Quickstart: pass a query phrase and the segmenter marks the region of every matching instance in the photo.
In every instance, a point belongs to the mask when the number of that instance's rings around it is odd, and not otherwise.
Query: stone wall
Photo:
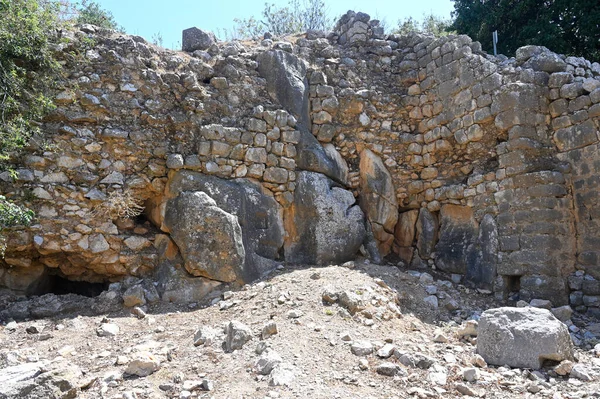
[[[311,31],[287,41],[252,43],[207,43],[190,54],[156,48],[138,37],[118,35],[88,27],[72,34],[64,54],[92,38],[97,44],[85,53],[86,63],[65,60],[68,85],[56,96],[57,110],[43,125],[51,141],[26,155],[16,184],[4,175],[3,192],[30,199],[40,222],[31,229],[10,231],[7,256],[0,264],[0,284],[16,290],[35,292],[53,272],[74,280],[117,281],[129,276],[159,280],[167,274],[170,280],[244,282],[263,276],[283,261],[322,264],[353,259],[361,249],[377,262],[385,257],[412,267],[433,267],[504,298],[548,298],[557,306],[569,302],[593,313],[600,305],[596,205],[600,103],[600,65],[583,59],[556,55],[543,47],[525,46],[512,58],[483,54],[480,44],[464,36],[387,35],[367,14],[348,12],[332,32]],[[97,209],[109,199],[131,193],[145,208],[145,218],[99,218]],[[196,234],[194,243],[185,239]]]

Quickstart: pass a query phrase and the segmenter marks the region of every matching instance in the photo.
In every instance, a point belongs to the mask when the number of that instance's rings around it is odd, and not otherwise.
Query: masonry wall
[[[369,232],[363,247],[372,257],[398,261],[412,267],[433,267],[505,298],[549,298],[557,305],[570,301],[582,311],[596,312],[600,303],[596,210],[600,97],[600,65],[579,58],[559,56],[542,47],[530,46],[519,49],[515,58],[489,56],[466,36],[450,36],[436,39],[420,35],[388,36],[365,14],[346,14],[332,32],[309,32],[286,42],[220,43],[192,54],[158,49],[139,38],[87,29],[73,33],[65,53],[79,47],[83,38],[92,38],[98,44],[85,52],[86,63],[65,61],[67,84],[55,99],[59,109],[43,124],[50,141],[26,156],[17,183],[4,174],[2,189],[10,196],[26,196],[40,217],[37,226],[9,233],[7,258],[0,262],[0,284],[18,290],[32,290],[49,273],[58,273],[74,280],[116,281],[126,276],[149,277],[166,259],[164,242],[173,243],[163,222],[169,183],[182,169],[227,180],[245,179],[261,186],[262,193],[275,199],[285,227],[285,241],[272,260],[281,262],[300,235],[296,230],[299,173],[313,172],[325,175],[332,185],[351,192],[365,215]],[[280,95],[263,69],[268,55],[283,59],[294,72],[301,87],[298,109]],[[100,219],[94,211],[114,193],[129,192],[146,207],[146,216],[135,219]]]

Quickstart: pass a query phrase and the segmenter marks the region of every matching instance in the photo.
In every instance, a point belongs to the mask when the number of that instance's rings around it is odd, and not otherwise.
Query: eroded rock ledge
[[[88,26],[77,32],[64,32],[70,41],[62,48],[67,85],[56,96],[57,109],[42,125],[49,142],[25,155],[16,183],[6,174],[0,175],[2,192],[13,198],[25,196],[38,215],[38,224],[29,229],[8,231],[7,254],[0,262],[0,286],[25,294],[51,292],[51,276],[103,284],[136,277],[155,287],[157,299],[183,301],[202,296],[220,282],[245,283],[261,277],[282,262],[326,264],[351,260],[361,251],[378,261],[384,257],[418,268],[435,267],[469,284],[493,291],[500,298],[548,298],[556,307],[569,302],[580,311],[600,312],[597,199],[599,164],[600,65],[581,58],[559,56],[540,46],[519,48],[515,58],[495,57],[482,53],[480,44],[465,36],[388,35],[366,15],[348,12],[331,33],[309,32],[286,42],[228,43],[209,41],[207,51],[175,52],[155,47],[139,37],[100,31]],[[130,194],[146,211],[135,219],[100,217],[95,210],[110,199]],[[91,40],[96,44],[85,53],[85,62],[70,62],[68,52]]]

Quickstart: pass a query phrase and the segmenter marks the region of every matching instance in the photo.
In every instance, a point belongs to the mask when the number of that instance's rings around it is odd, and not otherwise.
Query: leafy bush
[[[232,33],[227,34],[232,38],[257,38],[267,31],[276,36],[303,32],[311,29],[326,30],[331,28],[333,22],[328,13],[328,9],[323,0],[289,0],[287,6],[281,7],[272,4],[266,3],[262,12],[262,19],[256,19],[254,16],[246,19],[234,19],[235,24]]]
[[[97,2],[85,0],[82,0],[81,5],[77,10],[78,14],[76,21],[79,24],[91,24],[103,28],[115,30],[120,32],[124,32],[124,28],[119,25],[114,18],[113,14],[109,11],[103,9]]]
[[[410,32],[418,32],[432,35],[436,37],[446,36],[451,33],[452,21],[435,15],[431,13],[432,14],[424,14],[421,22],[409,17],[398,21],[398,26],[394,31],[394,33],[402,34],[406,34]]]
[[[58,39],[56,27],[58,23],[57,16],[58,4],[50,1],[26,0],[0,0],[0,167],[6,168],[11,157],[27,144],[31,136],[39,130],[36,122],[54,106],[48,95],[50,89],[54,85],[59,68],[52,51],[52,46]]]

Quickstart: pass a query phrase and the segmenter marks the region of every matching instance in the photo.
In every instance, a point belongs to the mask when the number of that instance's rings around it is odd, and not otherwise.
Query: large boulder
[[[332,180],[321,174],[303,171],[298,173],[296,189],[294,195],[294,202],[286,211],[286,230],[288,234],[285,246],[285,259],[290,262],[325,265],[331,263],[339,263],[353,259],[363,242],[366,234],[364,216],[352,193],[337,186]]]
[[[206,32],[195,27],[183,30],[182,35],[182,50],[188,52],[192,52],[198,50],[206,50],[216,43],[216,39],[215,35],[211,32]]]
[[[417,238],[417,249],[418,249],[420,258],[425,259],[429,259],[434,250],[438,236],[439,224],[437,215],[432,214],[427,208],[420,208],[416,226]]]
[[[436,257],[436,265],[440,270],[450,273],[466,274],[466,261],[477,241],[478,235],[478,225],[474,218],[472,207],[449,204],[442,206],[440,213],[440,234],[438,243],[435,247]]]
[[[76,366],[63,361],[52,362],[44,361],[25,363],[2,368],[0,370],[0,398],[41,398],[58,399],[73,398],[77,397],[78,390],[82,384],[83,375],[81,370]]]
[[[394,231],[398,218],[398,204],[392,178],[389,172],[383,163],[380,157],[368,149],[364,149],[360,155],[360,205],[367,218],[371,224],[373,234],[378,243],[378,248],[381,256],[387,256],[391,251],[394,240]]]
[[[567,326],[554,317],[551,312],[545,309],[528,307],[522,308],[504,307],[486,310],[481,316],[478,327],[477,353],[483,357],[488,364],[499,365],[506,365],[517,368],[539,369],[546,360],[558,362],[565,360],[573,360],[573,346]]]
[[[339,183],[346,184],[347,173],[339,163],[328,154],[311,132],[311,124],[309,112],[309,85],[307,77],[307,62],[290,53],[280,50],[271,50],[260,53],[257,57],[259,75],[267,80],[267,89],[270,95],[275,99],[290,113],[298,120],[297,127],[300,133],[295,160],[299,169],[322,173]]]
[[[225,211],[217,206],[216,202],[205,193],[200,191],[183,191],[175,198],[168,201],[166,208],[164,226],[170,230],[172,239],[178,246],[184,259],[184,264],[187,271],[194,276],[201,276],[225,282],[232,282],[240,279],[245,259],[245,251],[242,240],[242,232],[237,217]]]
[[[218,207],[227,213],[235,216],[241,228],[243,245],[245,252],[245,260],[243,268],[239,272],[238,277],[247,282],[260,278],[276,267],[279,263],[284,241],[283,212],[281,207],[271,194],[260,185],[246,179],[227,180],[191,171],[179,171],[172,176],[169,182],[168,190],[170,196],[175,196],[182,192],[191,191],[198,191],[203,192],[213,199]]]
[[[479,234],[477,242],[473,249],[469,252],[467,260],[466,280],[481,288],[492,289],[497,273],[497,265],[499,242],[497,225],[493,216],[487,213],[482,220],[479,227]]]
[[[416,224],[419,214],[419,210],[411,210],[399,214],[394,234],[395,238],[394,243],[394,252],[399,256],[401,260],[408,264],[412,261],[414,250],[414,246],[413,246],[416,235]]]

